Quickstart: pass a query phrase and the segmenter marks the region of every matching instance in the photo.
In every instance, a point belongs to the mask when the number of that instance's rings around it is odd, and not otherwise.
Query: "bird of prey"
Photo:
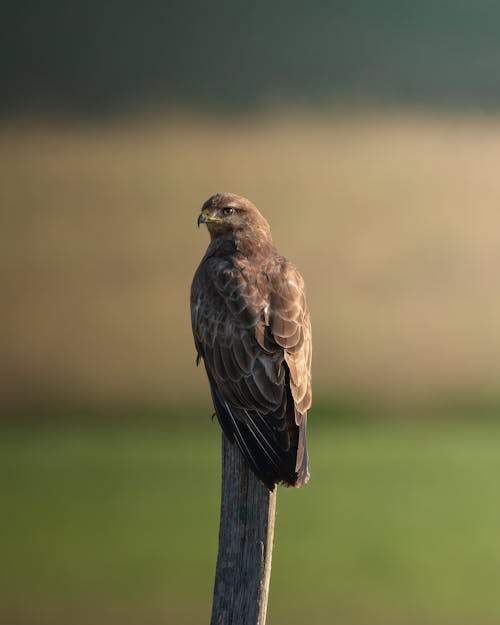
[[[191,289],[191,317],[198,362],[203,358],[216,414],[226,438],[235,442],[255,475],[272,491],[276,482],[299,488],[309,480],[309,467],[306,446],[306,417],[311,404],[311,325],[305,299],[303,279],[293,265],[278,253],[273,243],[269,225],[253,203],[243,197],[229,193],[217,193],[203,204],[198,221],[207,225],[211,241],[194,277]]]

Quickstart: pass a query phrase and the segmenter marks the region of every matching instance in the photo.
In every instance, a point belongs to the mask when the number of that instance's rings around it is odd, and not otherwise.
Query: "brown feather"
[[[237,443],[251,468],[270,489],[279,481],[292,486],[301,486],[308,481],[309,473],[306,445],[306,415],[311,403],[311,334],[302,278],[293,265],[277,253],[272,241],[268,224],[251,202],[234,194],[217,194],[204,204],[204,208],[218,219],[208,223],[211,242],[194,276],[191,292],[192,327],[198,356],[203,358],[210,383],[216,414],[226,435]],[[225,220],[221,211],[231,205],[235,214]]]

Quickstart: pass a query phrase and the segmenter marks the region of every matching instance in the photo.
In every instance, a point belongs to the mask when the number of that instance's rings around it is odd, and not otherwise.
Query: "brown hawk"
[[[215,412],[226,437],[236,443],[251,469],[270,490],[276,483],[299,487],[308,481],[309,469],[306,445],[306,417],[311,404],[311,326],[304,293],[304,283],[296,268],[277,252],[272,241],[269,224],[249,199],[230,193],[218,193],[203,204],[197,224],[207,223],[211,241],[194,277],[191,290],[191,312],[193,333],[198,357],[203,359],[209,381]]]

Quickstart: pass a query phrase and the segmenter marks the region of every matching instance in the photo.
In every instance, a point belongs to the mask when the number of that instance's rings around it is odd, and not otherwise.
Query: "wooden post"
[[[221,509],[218,552],[214,591],[211,625],[265,625],[270,577],[274,530],[276,495],[277,488],[271,493],[255,476],[247,466],[236,444],[231,444],[223,434],[222,453],[222,476]]]

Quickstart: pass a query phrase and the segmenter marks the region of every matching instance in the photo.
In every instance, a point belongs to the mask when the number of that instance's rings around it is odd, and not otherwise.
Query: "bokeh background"
[[[270,624],[488,625],[500,621],[500,499],[500,175],[500,6],[484,1],[264,3],[90,2],[3,3],[0,30],[0,274],[2,283],[0,341],[0,622],[20,625],[201,623],[209,619],[217,543],[220,473],[220,433],[212,413],[204,372],[196,367],[189,320],[189,283],[209,238],[194,226],[201,203],[212,193],[227,189],[250,197],[270,221],[278,248],[298,265],[306,281],[314,331],[314,405],[310,415],[311,482],[302,492],[280,489],[269,613]]]

